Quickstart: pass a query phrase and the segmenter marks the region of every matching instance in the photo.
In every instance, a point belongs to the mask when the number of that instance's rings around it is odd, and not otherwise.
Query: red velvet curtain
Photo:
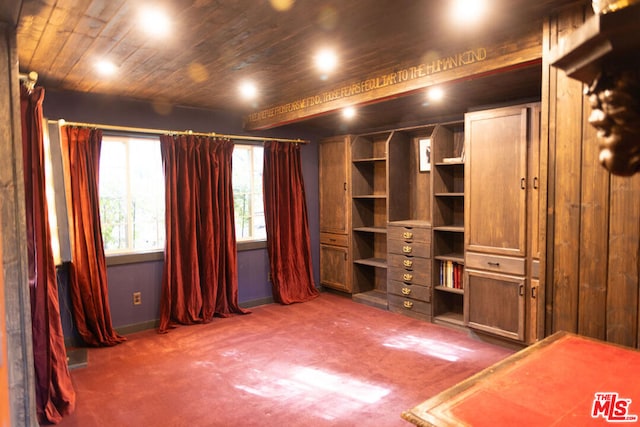
[[[71,207],[71,220],[72,258],[70,274],[70,290],[73,314],[76,327],[83,340],[90,346],[111,346],[126,340],[117,334],[112,326],[108,295],[106,267],[99,212],[98,180],[99,176],[99,161],[102,138],[102,130],[62,126],[62,134],[63,154],[68,160]]]
[[[316,297],[319,293],[315,286],[313,278],[310,239],[306,203],[300,156],[300,144],[269,141],[265,143],[264,154],[263,187],[268,250],[272,280],[273,300],[283,304],[288,304],[307,301]]]
[[[231,162],[234,144],[228,140],[190,135],[172,136],[166,135],[160,137],[165,178],[166,211],[166,241],[160,313],[160,332],[165,332],[174,324],[190,324],[208,322],[216,316],[226,317],[236,313],[248,313],[238,306],[237,260],[234,218]]]
[[[26,202],[26,215],[30,294],[35,375],[37,414],[40,422],[56,423],[74,410],[76,399],[68,368],[59,308],[57,280],[51,242],[45,186],[44,154],[42,120],[42,104],[44,97],[44,88],[37,87],[30,93],[22,86],[21,104],[23,155]]]

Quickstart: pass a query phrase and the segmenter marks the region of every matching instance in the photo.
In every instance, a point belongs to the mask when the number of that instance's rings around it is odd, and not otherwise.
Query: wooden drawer
[[[467,252],[465,256],[465,266],[471,268],[514,275],[523,276],[525,273],[525,259],[523,258],[493,255],[471,252]]]
[[[410,256],[426,258],[431,258],[431,247],[430,243],[412,243],[406,242],[402,240],[392,239],[388,239],[387,243],[388,253],[400,254]]]
[[[388,279],[406,283],[410,284],[429,285],[431,282],[431,277],[430,270],[407,270],[402,268],[392,267],[388,269]]]
[[[413,284],[409,284],[393,280],[388,280],[387,285],[387,290],[388,294],[396,295],[401,297],[419,301],[427,302],[431,302],[431,287]]]
[[[393,267],[400,268],[407,270],[427,272],[430,276],[432,267],[431,264],[431,259],[411,256],[407,256],[395,254],[389,254],[387,259],[388,263],[388,267],[393,268]]]
[[[322,244],[338,246],[348,246],[348,235],[341,234],[325,233],[320,233],[320,243]]]
[[[422,228],[401,226],[389,224],[387,228],[388,239],[400,240],[411,243],[424,243],[431,244],[431,228]]]
[[[431,304],[426,302],[420,301],[391,294],[387,294],[389,311],[390,311],[429,321],[431,317]]]

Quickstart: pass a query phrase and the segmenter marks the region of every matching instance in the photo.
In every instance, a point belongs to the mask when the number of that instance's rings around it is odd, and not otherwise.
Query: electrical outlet
[[[134,292],[133,295],[133,305],[141,305],[142,301],[141,300],[141,292]]]

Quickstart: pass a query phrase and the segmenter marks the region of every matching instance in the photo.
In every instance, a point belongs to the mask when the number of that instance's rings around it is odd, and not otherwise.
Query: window
[[[159,138],[136,136],[124,136],[104,135],[101,149],[99,187],[100,211],[105,254],[120,254],[152,251],[164,248],[165,236],[164,214],[165,210],[164,195],[164,179]]]
[[[262,186],[263,160],[263,147],[259,145],[251,145],[235,144],[233,154],[232,164],[233,173],[232,182],[234,194],[234,202],[236,237],[237,241],[266,240],[266,234]]]

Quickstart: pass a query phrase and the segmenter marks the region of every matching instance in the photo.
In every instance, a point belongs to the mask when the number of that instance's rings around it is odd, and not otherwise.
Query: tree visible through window
[[[101,222],[105,254],[145,252],[164,248],[165,236],[164,214],[165,210],[164,195],[164,181],[159,138],[139,137],[104,135],[102,143],[100,162],[99,193]]]
[[[249,145],[235,144],[233,154],[233,175],[232,179],[233,183],[236,237],[238,241],[257,240],[266,240],[266,234],[263,199],[262,184],[263,160],[263,147],[259,145]]]

